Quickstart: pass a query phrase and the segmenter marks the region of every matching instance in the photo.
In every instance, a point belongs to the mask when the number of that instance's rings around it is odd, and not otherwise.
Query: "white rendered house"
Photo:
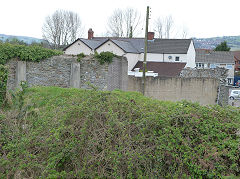
[[[109,38],[105,37],[93,37],[93,33],[92,29],[89,29],[88,34],[88,39],[78,39],[64,49],[64,54],[75,55],[82,53],[88,55],[93,54],[96,52],[100,53],[108,51],[113,53],[119,56],[125,56],[128,61],[128,71],[132,71],[135,66],[139,61],[143,61],[144,55],[144,38],[127,38],[113,37]],[[196,54],[194,45],[192,39],[154,39],[154,33],[149,31],[148,38],[147,62],[158,62],[185,63],[185,67],[195,68],[195,56]]]

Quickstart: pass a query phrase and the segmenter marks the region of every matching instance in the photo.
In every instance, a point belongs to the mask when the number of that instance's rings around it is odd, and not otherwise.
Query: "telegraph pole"
[[[146,62],[147,56],[147,49],[148,35],[148,31],[149,15],[149,6],[147,6],[146,21],[145,37],[145,41],[144,54],[143,68],[143,72],[142,85],[142,92],[144,96],[145,92],[146,78],[145,72],[146,74],[146,66],[147,60]]]

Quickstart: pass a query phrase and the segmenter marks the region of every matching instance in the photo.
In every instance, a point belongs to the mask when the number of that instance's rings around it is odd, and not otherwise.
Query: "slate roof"
[[[147,70],[149,71],[153,71],[154,73],[158,73],[158,76],[163,77],[175,77],[179,76],[183,68],[185,67],[186,63],[172,62],[147,62]],[[143,70],[143,63],[142,61],[138,61],[136,65],[135,65],[132,70],[133,72],[135,68],[140,68],[140,70]]]
[[[196,55],[195,62],[198,63],[234,63],[234,56],[233,52],[229,51],[217,51],[202,49],[196,49]]]
[[[72,44],[79,40],[81,41],[94,51],[96,49],[109,40],[116,44],[116,45],[127,53],[143,53],[144,51],[144,38],[130,38],[110,37],[92,37],[94,38],[90,40],[88,39],[78,39],[74,42]],[[155,40],[148,41],[148,53],[158,53],[163,54],[161,53],[172,54],[186,54],[188,50],[189,46],[191,42],[191,39],[153,39]],[[65,50],[71,45],[71,43],[69,46],[64,49]]]
[[[155,53],[176,54],[186,54],[189,48],[191,41],[191,39],[155,39],[152,41],[148,41],[148,53]]]
[[[240,51],[235,51],[233,52],[236,59],[239,60],[240,60]]]

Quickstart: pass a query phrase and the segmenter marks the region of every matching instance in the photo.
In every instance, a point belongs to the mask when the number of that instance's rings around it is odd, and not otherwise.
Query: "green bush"
[[[136,92],[123,92],[119,91],[107,92],[92,90],[64,89],[54,87],[26,88],[21,102],[14,104],[22,104],[21,108],[13,109],[4,115],[0,115],[0,178],[28,178],[158,178],[220,178],[224,176],[238,176],[240,168],[239,138],[240,120],[240,113],[238,109],[230,107],[224,108],[217,106],[201,106],[197,104],[184,101],[175,103],[158,101],[147,98]]]
[[[5,101],[6,97],[7,82],[8,76],[8,71],[6,66],[0,64],[0,108],[1,108]]]
[[[81,53],[76,56],[78,57],[77,60],[79,63],[82,59],[83,58],[87,56],[83,53]]]
[[[105,63],[109,63],[108,64],[112,62],[113,61],[113,57],[118,57],[116,55],[111,52],[102,52],[99,54],[96,52],[94,56],[99,62],[101,65]]]
[[[26,61],[30,61],[39,62],[39,61],[53,56],[62,54],[62,52],[61,51],[53,50],[34,45],[35,46],[17,45],[6,43],[0,43],[0,64],[6,64],[7,61],[13,58],[19,58],[19,60]]]

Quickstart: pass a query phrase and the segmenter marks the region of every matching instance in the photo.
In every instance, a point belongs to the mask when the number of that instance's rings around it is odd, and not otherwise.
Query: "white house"
[[[144,55],[144,38],[118,38],[110,37],[112,38],[102,37],[93,37],[93,33],[92,29],[89,29],[88,34],[88,39],[78,39],[64,49],[65,54],[74,55],[81,53],[88,55],[96,53],[95,51],[99,53],[108,51],[113,53],[119,56],[125,56],[128,61],[128,71],[132,71],[135,66],[139,61],[143,61]],[[180,63],[184,63],[186,67],[195,68],[195,50],[194,45],[192,39],[154,39],[154,32],[149,32],[148,37],[147,62],[163,62]]]
[[[234,69],[235,61],[233,52],[227,51],[216,51],[204,49],[197,49],[196,52],[196,68],[201,69],[213,69],[217,67],[224,68],[228,69],[227,83],[229,84],[233,84],[234,76]]]

